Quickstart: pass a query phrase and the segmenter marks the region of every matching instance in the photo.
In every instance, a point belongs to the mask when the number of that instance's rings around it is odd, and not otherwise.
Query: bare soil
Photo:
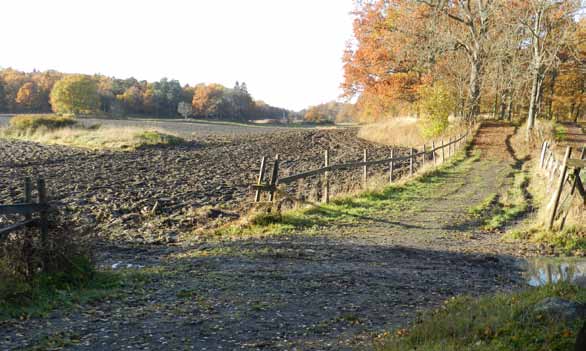
[[[262,155],[267,157],[270,171],[273,158],[278,154],[281,158],[281,177],[323,166],[324,150],[329,149],[332,163],[361,160],[364,149],[368,149],[372,159],[389,157],[390,148],[363,141],[356,137],[356,129],[329,130],[289,130],[250,135],[243,131],[237,136],[216,135],[176,146],[146,148],[131,152],[109,151],[97,151],[11,140],[0,140],[0,171],[3,175],[0,179],[0,203],[13,203],[22,199],[22,183],[25,176],[42,176],[46,178],[52,203],[80,225],[96,228],[100,235],[133,242],[147,243],[173,241],[178,232],[211,225],[240,216],[247,211],[253,198],[251,186],[256,180]],[[360,183],[361,169],[353,172],[339,172],[332,176],[333,193],[347,192]],[[317,178],[304,184],[302,190],[309,199],[319,197]],[[220,213],[212,216],[198,214],[202,208],[218,208]],[[384,167],[372,168],[373,173],[384,171]],[[398,155],[406,150],[395,150]],[[173,125],[172,121],[164,125]]]
[[[479,160],[468,159],[443,173],[434,191],[424,196],[413,196],[398,210],[358,219],[350,225],[333,225],[312,231],[260,238],[226,238],[176,246],[145,246],[129,249],[113,246],[100,259],[102,265],[140,265],[148,278],[140,287],[129,286],[115,298],[52,313],[48,318],[5,322],[0,325],[0,349],[15,349],[46,345],[47,340],[67,340],[63,349],[78,350],[237,350],[332,350],[373,349],[372,341],[379,333],[406,325],[415,319],[418,312],[437,306],[450,297],[462,294],[478,295],[517,288],[524,284],[515,260],[521,247],[501,242],[498,234],[482,232],[467,210],[510,183],[509,175],[514,163],[514,156],[502,157],[507,151],[505,142],[514,129],[501,125],[489,125],[481,129],[475,147],[484,156]],[[90,165],[100,164],[93,182],[127,168],[134,169],[143,162],[152,166],[147,157],[117,166],[116,154],[89,154],[75,150],[76,159],[85,157]],[[315,144],[334,137],[314,131],[311,137]],[[151,157],[169,155],[163,150],[143,151]],[[236,144],[219,146],[217,150],[232,150],[243,146]],[[51,156],[47,155],[42,167],[52,170]],[[259,150],[282,147],[265,141]],[[136,180],[156,183],[147,173]],[[28,145],[43,154],[48,148]],[[81,177],[70,168],[66,177]],[[57,147],[56,155],[70,155]],[[8,172],[18,172],[19,167],[12,167]],[[242,168],[248,170],[254,164],[248,164]],[[291,137],[284,136],[291,145]]]

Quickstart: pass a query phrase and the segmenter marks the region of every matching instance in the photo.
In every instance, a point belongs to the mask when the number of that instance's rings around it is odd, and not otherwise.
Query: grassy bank
[[[582,325],[583,321],[567,322],[535,310],[536,304],[548,297],[559,297],[563,299],[582,303],[586,302],[586,290],[575,286],[556,284],[510,294],[498,294],[479,298],[465,297],[458,297],[447,301],[442,307],[424,315],[409,328],[398,330],[392,333],[379,336],[376,349],[387,351],[417,350],[424,351],[446,351],[475,350],[479,351],[512,350],[536,351],[541,350],[572,350],[577,333]]]
[[[4,137],[37,142],[47,144],[53,144],[96,149],[110,149],[131,150],[146,146],[161,145],[171,145],[181,143],[185,141],[177,136],[156,130],[149,130],[140,128],[102,127],[98,125],[87,127],[82,126],[73,118],[51,115],[24,115],[11,118],[9,127],[0,131],[0,136]]]

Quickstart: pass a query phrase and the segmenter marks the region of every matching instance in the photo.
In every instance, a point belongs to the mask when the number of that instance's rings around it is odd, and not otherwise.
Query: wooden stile
[[[258,177],[257,184],[259,186],[262,184],[263,180],[266,170],[266,157],[263,156],[261,159],[261,164]],[[256,190],[254,202],[259,202],[261,198],[261,189],[259,188]]]
[[[330,196],[329,173],[327,170],[324,174],[324,202],[329,204]],[[324,161],[325,167],[329,167],[330,163],[329,158],[329,150],[325,150],[325,159]]]
[[[278,182],[279,166],[280,161],[279,159],[279,155],[277,154],[275,158],[272,173],[271,182],[270,180],[270,185],[269,202],[273,202],[274,201],[275,193],[275,186],[276,188]]]
[[[366,188],[368,179],[368,166],[365,164],[363,167],[363,187]],[[368,160],[368,153],[367,149],[364,149],[363,156],[363,162],[367,162]]]
[[[390,152],[391,160],[389,164],[390,169],[389,170],[389,182],[392,183],[393,183],[394,162],[393,157],[394,159],[394,149],[391,149],[391,154]]]

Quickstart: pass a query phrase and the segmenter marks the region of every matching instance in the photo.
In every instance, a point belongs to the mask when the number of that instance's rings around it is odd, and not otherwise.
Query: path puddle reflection
[[[586,258],[553,258],[545,257],[543,258],[530,258],[521,263],[525,271],[524,275],[529,285],[535,287],[563,281],[575,283],[582,286],[586,286]]]

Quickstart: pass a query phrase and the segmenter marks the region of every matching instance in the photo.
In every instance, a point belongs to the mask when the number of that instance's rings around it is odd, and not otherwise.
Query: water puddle
[[[120,261],[113,264],[112,264],[111,268],[114,269],[139,269],[144,268],[144,265],[135,264],[129,263],[124,263]]]
[[[522,261],[521,265],[524,271],[524,276],[527,282],[531,286],[536,287],[559,282],[570,282],[578,284],[582,286],[586,286],[586,258],[580,258],[566,257],[562,258],[552,257],[544,257],[540,258],[529,258],[525,261]]]

